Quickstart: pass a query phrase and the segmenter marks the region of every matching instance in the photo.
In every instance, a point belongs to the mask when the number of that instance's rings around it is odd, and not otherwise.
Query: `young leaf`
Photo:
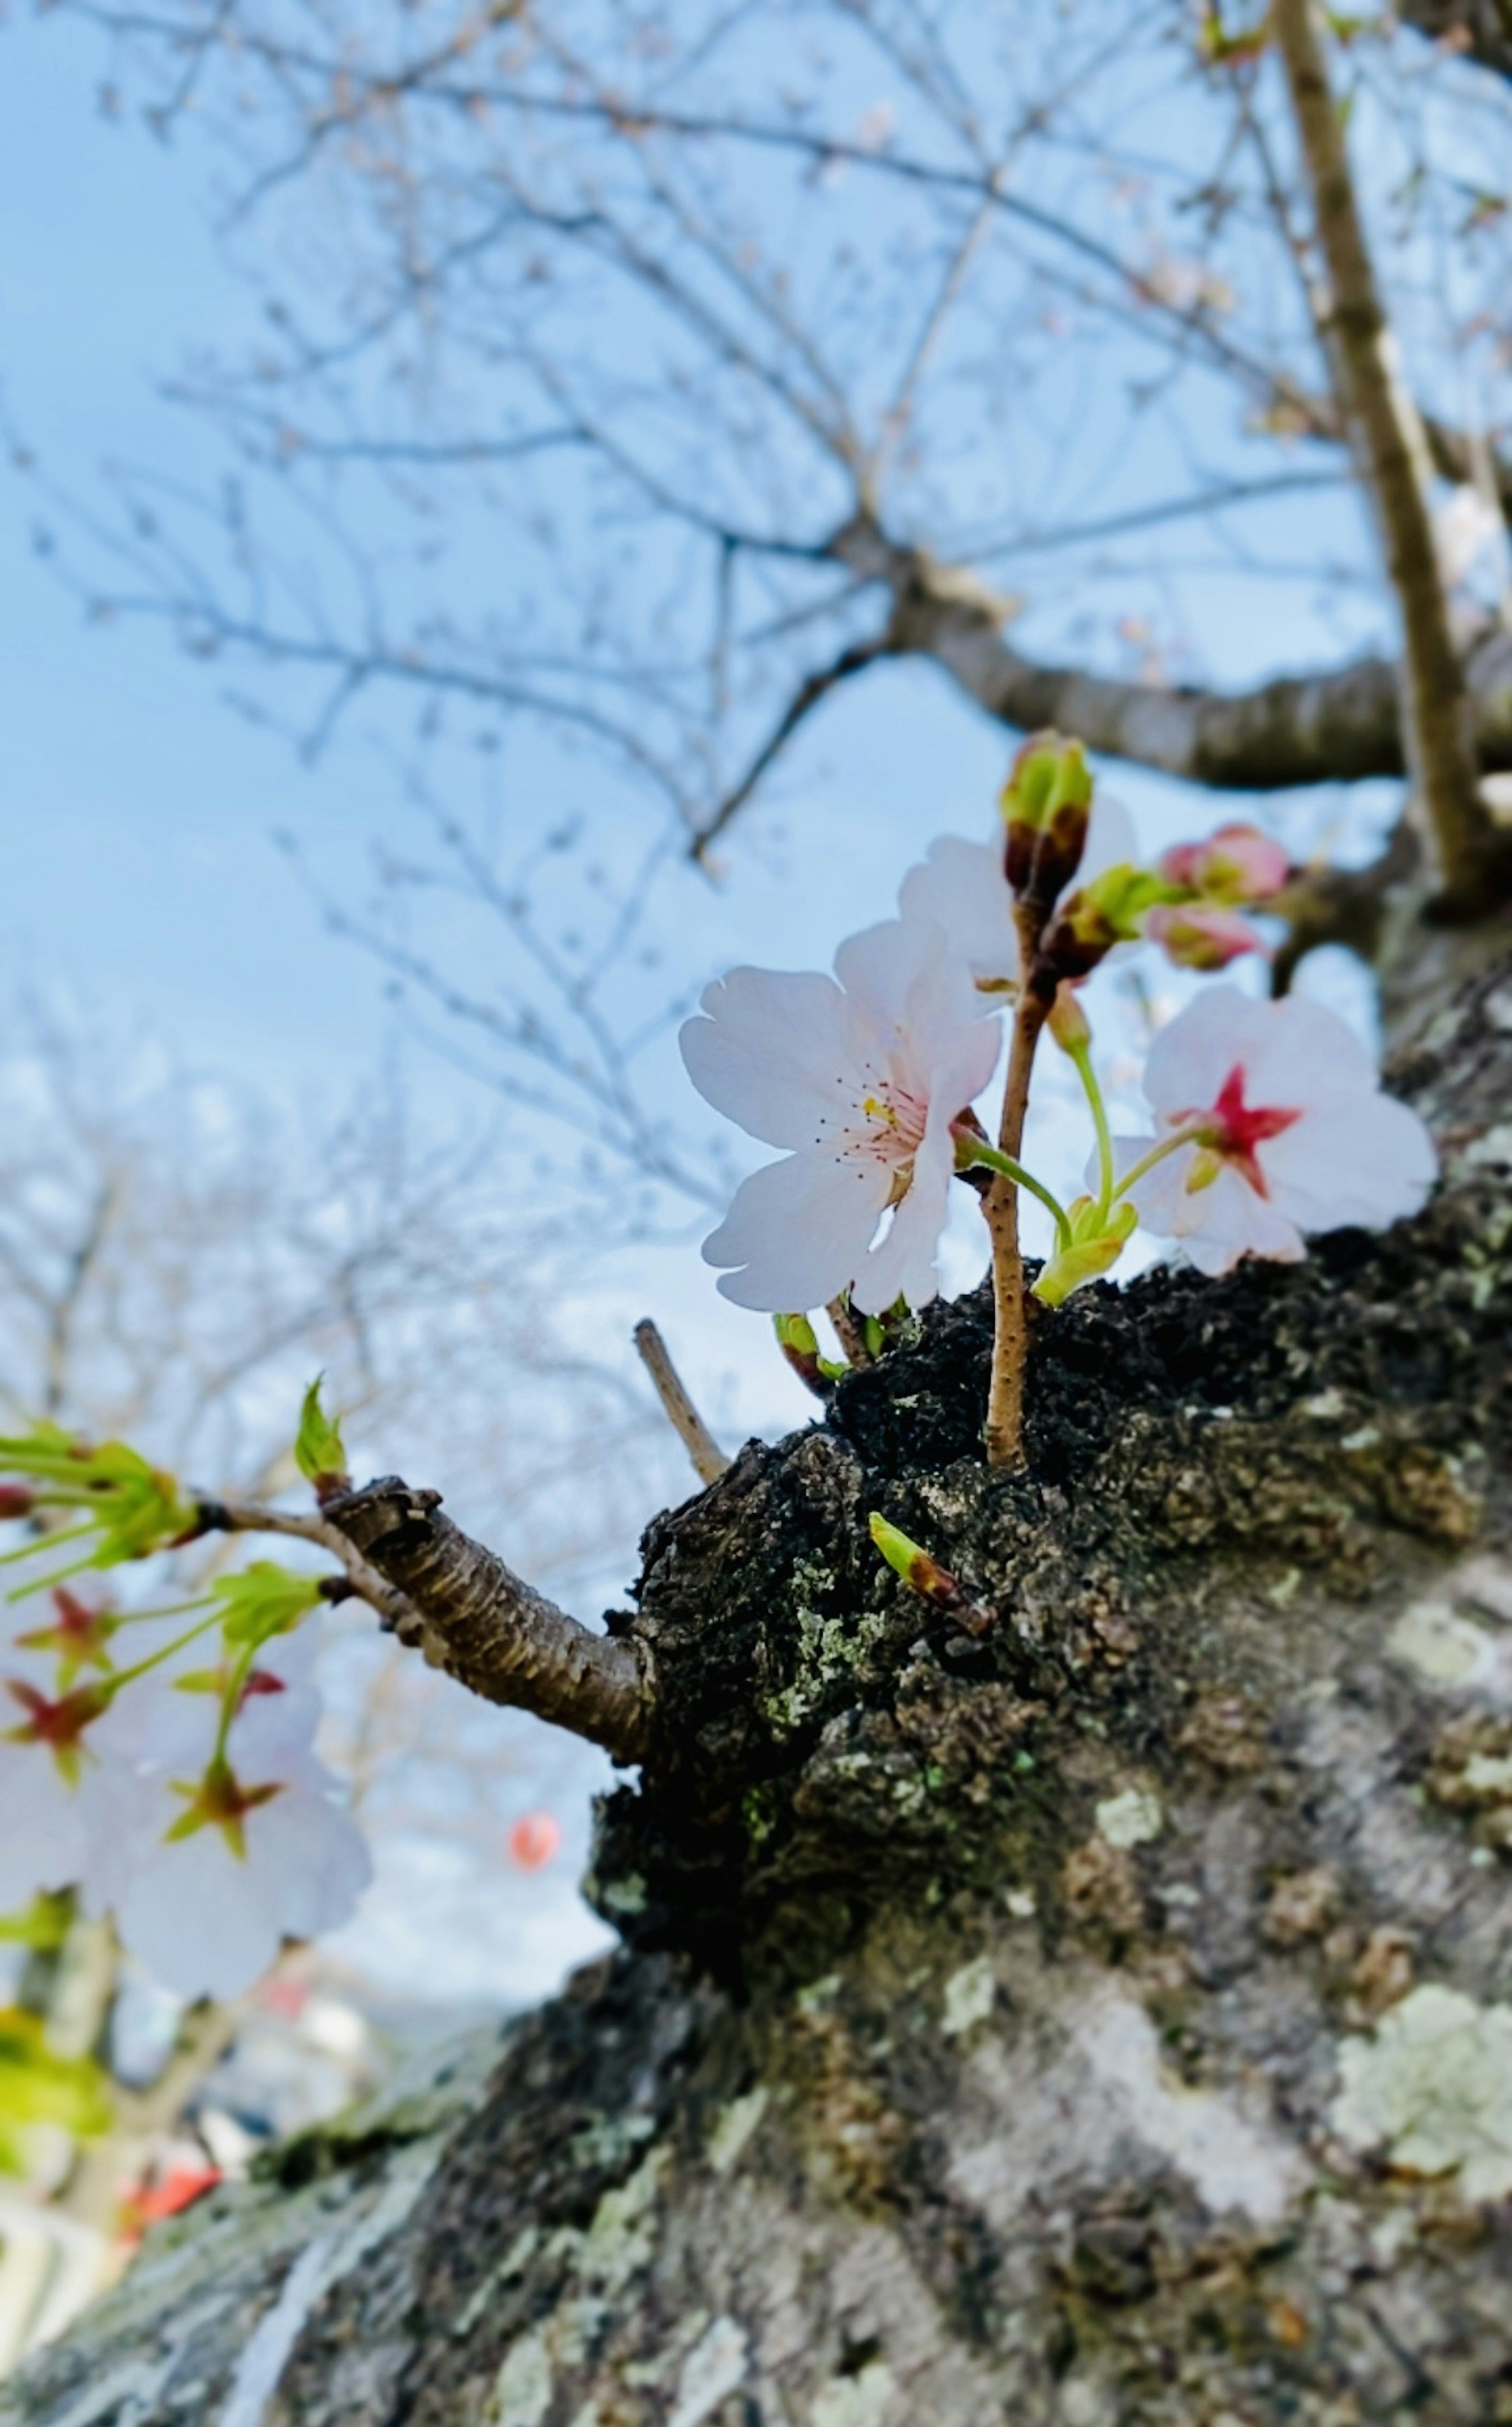
[[[239,1648],[256,1647],[277,1636],[291,1632],[321,1599],[318,1579],[297,1573],[269,1561],[257,1561],[241,1572],[217,1580],[210,1588],[221,1610],[223,1635],[228,1645]]]
[[[295,1460],[302,1476],[316,1488],[318,1498],[322,1487],[346,1489],[349,1482],[347,1456],[338,1423],[327,1416],[319,1397],[324,1376],[319,1374],[305,1392],[294,1450]]]

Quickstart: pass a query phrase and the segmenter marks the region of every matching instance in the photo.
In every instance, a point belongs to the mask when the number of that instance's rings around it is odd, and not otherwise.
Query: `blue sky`
[[[25,481],[0,478],[0,821],[7,835],[0,948],[8,972],[146,1018],[200,1059],[285,1085],[312,1074],[314,1035],[348,1076],[370,1059],[383,1018],[375,985],[331,946],[271,839],[275,828],[317,817],[331,837],[356,836],[367,815],[372,784],[358,764],[338,761],[312,775],[275,734],[255,731],[224,705],[219,680],[176,654],[157,629],[98,629],[33,551],[39,501]],[[166,415],[154,385],[188,342],[245,328],[248,305],[216,252],[194,177],[181,157],[98,112],[99,43],[66,19],[16,18],[0,36],[0,375],[11,417],[52,478],[86,497],[107,458],[158,459],[194,436]]]

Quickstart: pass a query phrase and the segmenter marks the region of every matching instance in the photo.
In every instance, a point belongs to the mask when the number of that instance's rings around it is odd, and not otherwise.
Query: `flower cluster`
[[[1159,1035],[1145,1070],[1152,1128],[1142,1137],[1112,1137],[1077,988],[1110,955],[1151,942],[1181,968],[1211,972],[1265,946],[1250,914],[1280,904],[1291,871],[1285,851],[1253,826],[1233,823],[1142,865],[1127,816],[1098,803],[1080,746],[1047,734],[1024,746],[1005,787],[996,841],[941,838],[902,882],[898,917],[843,943],[831,976],[740,969],[708,988],[680,1038],[687,1069],[705,1099],[785,1157],[747,1178],[704,1251],[728,1298],[779,1317],[784,1346],[801,1369],[811,1335],[795,1318],[828,1304],[873,1316],[933,1298],[952,1175],[984,1193],[1001,1307],[1012,1295],[1018,1189],[1029,1188],[1052,1214],[1056,1245],[1034,1291],[1051,1304],[1114,1264],[1136,1225],[1177,1243],[1202,1272],[1222,1274],[1245,1255],[1295,1259],[1307,1235],[1351,1224],[1377,1228],[1419,1210],[1436,1176],[1434,1150],[1417,1116],[1382,1094],[1370,1058],[1337,1017],[1307,1000],[1259,1001],[1227,985],[1199,995]],[[1046,1029],[1077,1066],[1097,1140],[1081,1195],[1067,1205],[1019,1161],[1031,1067]],[[1000,1055],[1004,1024],[1013,1041],[1001,1118],[993,1145],[974,1108]]]
[[[262,1560],[167,1608],[115,1608],[81,1573],[155,1556],[197,1529],[173,1483],[119,1442],[92,1449],[48,1426],[0,1443],[0,1471],[22,1479],[5,1485],[0,1515],[41,1528],[5,1556],[47,1570],[10,1597],[0,1616],[0,1912],[18,1913],[41,1894],[73,1888],[89,1914],[112,1914],[124,1945],[167,1986],[187,1997],[236,1995],[268,1968],[285,1938],[307,1938],[346,1919],[369,1877],[366,1848],[314,1746],[321,1707],[313,1678],[320,1581]],[[88,1549],[58,1566],[58,1548]]]

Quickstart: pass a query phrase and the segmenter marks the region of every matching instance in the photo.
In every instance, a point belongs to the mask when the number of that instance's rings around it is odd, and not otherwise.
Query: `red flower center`
[[[1246,1075],[1243,1066],[1235,1065],[1227,1077],[1212,1108],[1213,1148],[1237,1166],[1247,1183],[1262,1197],[1269,1197],[1269,1189],[1256,1154],[1256,1148],[1284,1133],[1301,1116],[1297,1109],[1249,1107],[1244,1100]]]

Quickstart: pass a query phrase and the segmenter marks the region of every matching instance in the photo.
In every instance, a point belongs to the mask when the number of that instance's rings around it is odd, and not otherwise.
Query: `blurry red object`
[[[159,2183],[140,2186],[122,2202],[120,2228],[122,2240],[137,2242],[149,2226],[178,2214],[222,2182],[221,2170],[212,2167],[194,2168],[186,2166],[171,2168]]]
[[[550,1812],[539,1811],[523,1816],[511,1828],[507,1842],[511,1857],[519,1867],[528,1871],[537,1870],[546,1865],[558,1851],[561,1838],[561,1825]]]

